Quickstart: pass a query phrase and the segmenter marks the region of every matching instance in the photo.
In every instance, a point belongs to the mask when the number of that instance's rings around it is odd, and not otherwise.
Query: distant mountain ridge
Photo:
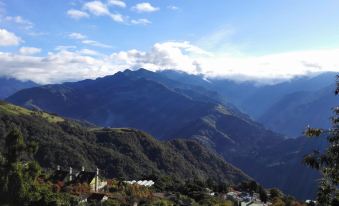
[[[202,87],[218,94],[218,100],[224,104],[229,105],[235,105],[238,109],[247,114],[253,119],[262,123],[267,127],[273,130],[289,137],[294,138],[300,135],[307,124],[328,128],[330,125],[328,120],[331,115],[330,109],[339,103],[333,95],[336,73],[332,72],[321,73],[317,75],[297,77],[290,80],[273,85],[258,85],[254,82],[237,82],[225,79],[210,79],[204,80],[202,76],[190,75],[182,72],[170,71],[161,71],[160,74],[174,80],[180,81],[196,86]],[[308,102],[308,105],[304,104],[300,105],[294,103],[295,99],[298,102]],[[293,124],[289,124],[291,117],[295,117]],[[314,111],[321,111],[312,117],[311,116]],[[305,107],[302,109],[298,108]]]
[[[66,83],[58,85],[48,85],[21,91],[7,99],[11,102],[28,107],[35,107],[47,111],[56,113],[60,115],[77,119],[86,120],[101,126],[122,127],[126,126],[143,129],[160,138],[170,138],[171,134],[188,124],[213,112],[219,113],[225,115],[233,115],[238,113],[230,109],[225,107],[212,98],[208,97],[209,92],[200,92],[189,88],[184,93],[180,87],[171,87],[160,82],[140,74],[141,73],[158,76],[157,73],[150,72],[145,70],[139,70],[134,72],[128,71],[118,73],[112,76],[103,77],[96,80],[88,80],[72,83]],[[254,123],[249,119],[244,119],[248,122]]]
[[[8,99],[16,104],[40,108],[46,111],[54,112],[64,116],[89,121],[101,126],[120,127],[128,126],[145,130],[158,137],[163,138],[178,127],[187,121],[179,116],[185,115],[191,118],[198,118],[197,113],[205,113],[211,105],[198,102],[194,102],[188,97],[171,90],[161,84],[144,79],[132,79],[124,75],[124,73],[119,73],[113,76],[109,76],[95,80],[87,80],[75,83],[67,83],[60,85],[50,85],[21,91]],[[153,104],[157,103],[156,108]]]
[[[39,85],[31,81],[20,81],[13,78],[10,78],[0,77],[0,99],[4,99],[8,97],[18,91],[23,89],[30,88],[37,86],[39,86]]]
[[[284,131],[285,134],[292,136],[298,134],[302,135],[304,128],[308,125],[313,127],[326,128],[330,128],[330,122],[329,120],[332,115],[332,110],[330,109],[339,105],[338,98],[334,96],[334,92],[335,85],[333,85],[323,88],[317,91],[313,91],[295,92],[284,96],[277,102],[270,107],[258,120],[268,127],[276,131]]]

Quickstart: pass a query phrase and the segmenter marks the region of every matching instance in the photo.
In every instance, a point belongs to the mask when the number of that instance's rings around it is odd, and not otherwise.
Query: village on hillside
[[[75,197],[78,205],[121,205],[116,203],[126,203],[126,205],[134,205],[132,206],[143,205],[150,200],[155,203],[157,199],[159,203],[154,205],[173,205],[179,205],[186,206],[195,205],[193,201],[188,197],[184,197],[180,194],[172,191],[156,191],[154,187],[156,183],[152,180],[134,180],[128,181],[112,179],[106,179],[101,176],[98,168],[94,171],[86,171],[83,166],[80,171],[75,171],[71,166],[67,169],[62,169],[59,165],[56,170],[52,172],[48,178],[42,177],[38,180],[42,184],[46,183],[53,184],[53,192],[65,192]],[[263,202],[261,195],[256,192],[242,191],[234,187],[229,187],[226,192],[218,193],[208,188],[203,188],[202,191],[191,191],[192,193],[199,193],[199,195],[218,199],[224,201],[221,205],[248,206],[263,206],[276,205],[269,201],[268,201],[275,191],[276,190],[268,192],[268,196],[264,197],[267,202]],[[311,204],[304,204],[307,205],[314,205],[309,201],[307,202]],[[280,194],[273,194],[278,196]]]

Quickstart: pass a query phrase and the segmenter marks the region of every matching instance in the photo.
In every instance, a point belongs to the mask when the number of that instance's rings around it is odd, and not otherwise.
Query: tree
[[[266,190],[261,186],[259,186],[258,191],[259,189],[258,193],[259,191],[259,197],[262,202],[266,203],[268,199],[268,196]]]
[[[25,178],[23,174],[24,167],[25,165],[19,163],[20,157],[22,156],[25,149],[25,145],[23,136],[19,130],[15,126],[5,138],[5,146],[4,161],[1,167],[0,173],[1,195],[1,202],[6,202],[14,204],[18,204],[25,199],[29,188],[27,186],[24,182]]]
[[[250,181],[248,184],[248,188],[251,194],[252,192],[252,195],[255,191],[256,193],[258,189],[258,184],[254,181]]]
[[[18,162],[20,157],[22,156],[23,152],[25,149],[25,145],[23,136],[19,130],[18,128],[14,127],[6,137],[5,142],[6,149],[5,158],[6,159],[8,164],[13,164]]]
[[[270,194],[270,196],[272,199],[276,197],[280,198],[283,197],[283,193],[278,189],[277,188],[273,188],[269,190]]]
[[[30,143],[26,144],[23,136],[19,129],[14,126],[5,139],[5,151],[3,155],[0,155],[0,204],[17,205],[32,205],[37,206],[42,205],[46,206],[53,205],[64,205],[70,201],[70,197],[54,194],[50,185],[41,185],[37,180],[41,173],[41,167],[36,161],[29,161],[26,159],[32,158],[37,149],[37,143]],[[26,160],[23,161],[24,156]]]
[[[280,198],[278,197],[274,197],[272,200],[272,206],[285,206],[285,205],[284,201]]]
[[[310,137],[327,137],[328,146],[324,152],[316,151],[304,157],[304,163],[310,167],[320,171],[322,177],[319,184],[317,196],[317,199],[320,205],[329,206],[335,204],[339,199],[339,140],[339,108],[338,106],[333,109],[334,116],[331,119],[332,123],[332,127],[328,130],[321,129],[317,128],[312,128],[308,127],[305,132],[306,135]],[[337,76],[335,95],[339,95],[339,74]]]

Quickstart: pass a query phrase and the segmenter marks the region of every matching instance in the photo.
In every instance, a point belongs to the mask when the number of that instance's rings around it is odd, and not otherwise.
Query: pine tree
[[[25,149],[25,145],[23,136],[19,130],[18,128],[14,127],[8,135],[6,136],[5,143],[6,148],[5,159],[7,159],[7,162],[10,166],[10,164],[14,164],[18,162],[23,153]]]
[[[32,205],[36,206],[41,205],[45,206],[54,205],[71,205],[72,198],[66,194],[52,193],[52,186],[48,184],[40,184],[37,180],[41,174],[42,170],[39,164],[35,161],[31,161],[28,159],[33,159],[34,154],[37,152],[38,145],[34,142],[28,142],[27,145],[21,131],[16,127],[14,125],[10,132],[5,139],[5,150],[3,154],[0,154],[0,205]]]
[[[38,188],[36,184],[37,177],[41,174],[41,168],[37,162],[33,161],[23,161],[23,157],[32,157],[35,152],[36,152],[37,146],[36,144],[26,144],[23,136],[21,132],[17,127],[13,127],[5,139],[5,152],[0,167],[0,202],[4,202],[8,203],[12,205],[22,205],[31,201],[32,200],[41,198],[39,193],[37,193]]]
[[[259,197],[262,202],[266,203],[268,199],[268,196],[266,190],[261,186],[260,185],[258,189],[259,195]]]
[[[317,199],[320,205],[324,206],[328,206],[333,205],[338,203],[339,199],[339,135],[339,107],[335,107],[333,110],[334,116],[331,118],[332,122],[332,127],[328,130],[321,129],[317,128],[312,128],[308,127],[305,132],[306,135],[310,137],[327,137],[328,145],[327,149],[323,152],[316,151],[304,157],[304,161],[307,165],[321,172],[322,177],[320,181],[317,195]],[[339,74],[337,77],[335,95],[339,95]]]
[[[24,165],[20,163],[20,159],[23,154],[25,149],[25,145],[23,136],[19,130],[15,126],[5,138],[5,146],[4,161],[1,166],[0,174],[1,194],[1,202],[7,202],[13,204],[18,204],[22,202],[25,198],[27,194],[28,190],[27,184],[25,184],[23,172],[24,168]]]

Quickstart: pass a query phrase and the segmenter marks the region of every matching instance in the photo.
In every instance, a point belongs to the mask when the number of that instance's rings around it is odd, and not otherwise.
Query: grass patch
[[[40,117],[47,120],[47,121],[51,123],[55,123],[64,121],[64,119],[58,116],[52,115],[44,112],[38,111],[34,111],[30,110],[4,102],[0,102],[0,113],[4,113],[10,115],[20,115],[33,116]]]

